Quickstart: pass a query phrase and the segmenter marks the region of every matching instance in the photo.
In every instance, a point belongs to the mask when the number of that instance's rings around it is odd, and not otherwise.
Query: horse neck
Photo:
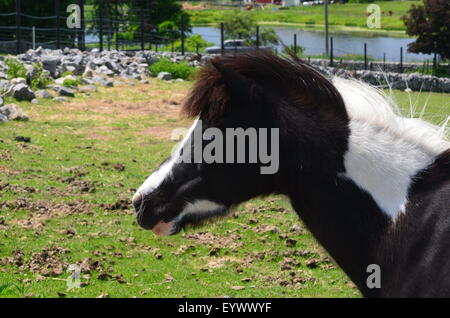
[[[370,196],[362,191],[349,180],[324,176],[319,177],[302,175],[307,179],[297,185],[297,189],[289,194],[292,205],[295,210],[314,236],[366,296],[375,291],[367,289],[366,282],[367,276],[366,269],[369,264],[380,264],[378,253],[383,236],[392,221],[382,212]]]
[[[408,199],[408,191],[415,175],[429,166],[438,155],[438,151],[400,138],[388,130],[358,122],[351,122],[347,148],[339,161],[339,155],[330,158],[329,153],[339,154],[339,143],[319,146],[313,151],[318,154],[327,154],[326,161],[319,158],[310,160],[306,169],[293,168],[292,163],[303,158],[291,159],[291,169],[286,170],[283,180],[289,180],[285,189],[296,211],[315,237],[325,248],[352,280],[366,296],[377,296],[380,291],[375,289],[368,289],[366,282],[368,276],[367,267],[371,264],[384,264],[385,246],[388,231],[398,215],[404,212]],[[333,167],[338,167],[342,164],[342,172],[333,171]]]

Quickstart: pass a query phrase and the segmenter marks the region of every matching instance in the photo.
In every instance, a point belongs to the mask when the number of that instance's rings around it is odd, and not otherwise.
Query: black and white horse
[[[396,115],[390,102],[376,90],[356,81],[337,78],[328,80],[301,61],[292,61],[263,52],[246,55],[218,57],[204,68],[184,107],[185,114],[198,118],[177,150],[146,180],[133,197],[138,222],[144,229],[152,229],[157,235],[174,235],[187,225],[200,223],[211,218],[226,215],[231,208],[251,198],[277,193],[286,195],[299,216],[317,239],[358,287],[365,297],[450,296],[450,144],[446,139],[445,130],[437,128],[419,119],[405,118]],[[225,134],[227,128],[277,128],[279,132],[279,168],[275,174],[261,174],[262,162],[239,164],[186,162],[179,159],[192,150],[192,135],[200,121],[203,130],[213,127]],[[381,270],[381,286],[367,286],[367,267],[375,263]],[[202,148],[211,143],[211,138],[202,138]]]

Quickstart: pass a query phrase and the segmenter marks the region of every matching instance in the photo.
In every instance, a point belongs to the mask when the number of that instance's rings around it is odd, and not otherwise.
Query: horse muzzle
[[[173,235],[177,234],[180,230],[174,221],[166,222],[162,221],[158,221],[151,217],[151,213],[145,213],[144,198],[140,192],[136,192],[132,199],[132,203],[135,209],[138,224],[143,228],[147,230],[151,230],[155,234],[159,236],[166,236]]]

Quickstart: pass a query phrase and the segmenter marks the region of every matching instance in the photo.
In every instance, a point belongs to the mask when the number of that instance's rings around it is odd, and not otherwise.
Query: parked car
[[[235,39],[233,40],[228,40],[224,41],[224,52],[227,53],[241,53],[256,50],[256,47],[246,45],[245,40]],[[221,47],[219,46],[214,46],[205,49],[205,53],[210,54],[217,54],[221,53]],[[271,50],[274,48],[268,47],[259,47],[259,49],[266,50]]]

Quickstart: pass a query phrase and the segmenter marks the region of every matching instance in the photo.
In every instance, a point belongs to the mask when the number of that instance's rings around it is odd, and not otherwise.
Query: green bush
[[[46,88],[50,81],[50,79],[47,74],[43,69],[42,65],[40,63],[36,63],[32,66],[35,68],[35,74],[30,81],[30,85],[33,90]]]
[[[26,79],[26,72],[27,72],[24,66],[17,59],[13,58],[7,58],[5,62],[8,68],[6,73],[8,77],[9,80],[20,77]]]
[[[65,79],[62,85],[66,87],[69,87],[78,86],[82,84],[82,82],[80,78],[75,79],[77,80],[67,79]]]
[[[67,71],[63,72],[60,76],[61,77],[65,77],[71,75],[73,75],[73,72],[69,71]]]
[[[174,78],[189,79],[192,73],[194,72],[195,68],[190,66],[187,62],[184,61],[179,63],[175,63],[171,61],[171,60],[167,58],[163,58],[148,67],[150,71],[155,77],[161,72],[167,72],[171,74]]]
[[[8,68],[6,72],[9,80],[20,77],[26,79],[28,84],[34,90],[41,88],[45,88],[49,84],[50,80],[46,72],[44,72],[42,65],[39,63],[34,63],[33,65],[35,72],[32,78],[27,78],[27,71],[23,64],[18,61],[17,59],[13,58],[7,58],[5,62]]]

